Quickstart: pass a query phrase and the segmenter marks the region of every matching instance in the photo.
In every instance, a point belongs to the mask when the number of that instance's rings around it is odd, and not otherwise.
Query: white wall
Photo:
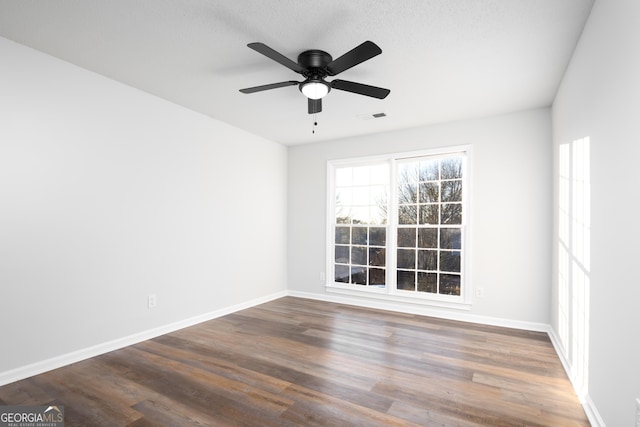
[[[635,398],[640,397],[640,309],[640,271],[638,267],[638,241],[640,237],[640,224],[636,218],[640,205],[637,186],[640,181],[640,144],[638,136],[640,128],[640,4],[637,0],[597,0],[553,105],[553,135],[555,147],[589,135],[591,143],[591,252],[588,393],[603,421],[609,426],[635,426]],[[558,288],[556,279],[553,290],[552,326],[558,331]],[[559,274],[555,266],[554,277]]]
[[[472,279],[475,286],[485,288],[485,297],[474,301],[472,310],[464,315],[479,316],[477,320],[493,318],[526,323],[549,324],[549,310],[551,263],[550,259],[552,163],[550,109],[541,109],[490,118],[373,135],[289,148],[289,190],[288,287],[289,291],[322,297],[327,295],[319,273],[325,269],[326,179],[327,160],[466,144],[473,145],[472,206]],[[420,311],[428,314],[456,317],[460,312],[433,310]]]
[[[0,373],[251,300],[286,291],[286,148],[17,44],[0,37],[0,320],[1,330]],[[158,308],[147,309],[147,294],[157,294]]]

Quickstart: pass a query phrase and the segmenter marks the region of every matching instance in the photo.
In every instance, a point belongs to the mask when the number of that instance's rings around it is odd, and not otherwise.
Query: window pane
[[[441,224],[461,224],[462,220],[462,205],[458,203],[454,204],[443,204],[441,212],[442,212],[442,219]]]
[[[351,210],[352,220],[353,224],[368,224],[370,221],[370,214],[369,207],[367,206],[365,207],[353,207]]]
[[[462,179],[462,157],[452,157],[441,160],[441,179]]]
[[[389,170],[387,162],[382,164],[374,165],[370,166],[370,184],[388,184],[389,178]]]
[[[382,227],[371,227],[369,230],[369,244],[373,246],[386,246],[386,228]]]
[[[363,285],[366,285],[367,272],[365,267],[352,267],[351,270],[351,283]]]
[[[439,205],[435,204],[428,205],[420,205],[420,224],[430,224],[437,225],[439,222]]]
[[[367,243],[367,230],[369,230],[365,227],[353,227],[352,232],[352,244],[359,245],[366,245]]]
[[[369,187],[354,187],[352,190],[352,205],[360,206],[369,205],[369,196],[370,194]]]
[[[409,271],[397,270],[397,288],[403,290],[410,290],[415,291],[415,271]]]
[[[417,205],[400,205],[398,209],[399,211],[399,219],[398,217],[399,224],[416,224],[417,220]]]
[[[420,162],[419,171],[419,175],[420,181],[434,181],[439,179],[439,161],[436,159],[432,160],[426,160]]]
[[[456,180],[454,181],[446,181],[442,182],[442,202],[458,202],[462,201],[462,180]]]
[[[398,233],[397,238],[397,247],[413,248],[417,247],[416,246],[416,228],[398,228],[397,233]]]
[[[388,193],[387,192],[387,187],[379,185],[370,187],[370,193],[369,204],[373,206],[384,206],[386,209]]]
[[[383,225],[387,224],[387,210],[386,206],[372,206],[370,212],[369,224],[376,225]]]
[[[360,167],[356,167],[352,168],[353,172],[353,177],[352,186],[368,186],[370,182],[369,181],[369,172],[370,166],[362,166]]]
[[[438,248],[438,228],[419,228],[418,233],[418,248]]]
[[[397,268],[415,269],[416,265],[415,254],[416,250],[401,249],[397,249]]]
[[[417,188],[418,188],[416,183],[406,183],[398,186],[398,202],[401,204],[408,204],[417,202]]]
[[[374,268],[370,268],[369,271],[369,285],[371,286],[382,287],[386,284],[385,275],[385,271],[384,269]]]
[[[460,275],[446,274],[440,274],[440,294],[456,295],[460,295],[460,289],[461,277]]]
[[[350,242],[350,227],[336,227],[335,230],[335,243],[338,244],[349,244]]]
[[[351,263],[357,265],[367,265],[367,248],[365,247],[354,246],[351,250]]]
[[[435,203],[439,202],[440,194],[440,185],[436,182],[431,182],[427,183],[420,183],[419,188],[419,199],[420,203]]]
[[[418,291],[422,292],[437,293],[437,273],[428,273],[418,272]]]
[[[413,182],[418,181],[418,175],[417,164],[414,162],[410,163],[403,163],[399,164],[398,169],[398,181],[402,183]]]
[[[336,191],[336,199],[335,197],[337,207],[345,206],[349,206],[353,204],[352,201],[353,200],[352,195],[352,188],[337,188]]]
[[[438,271],[438,262],[437,264],[438,259],[436,250],[419,250],[418,253],[418,270],[427,270]],[[447,270],[450,271],[456,271],[454,270]]]
[[[442,228],[440,231],[440,248],[445,249],[461,249],[461,230],[457,228]]]
[[[342,208],[338,208],[336,212],[336,223],[339,224],[350,224],[351,222],[351,214],[350,209],[348,210]]]
[[[461,263],[460,258],[460,251],[440,251],[440,271],[455,272],[460,272]]]
[[[369,248],[369,265],[374,266],[379,266],[383,267],[386,266],[386,248]]]
[[[338,263],[348,264],[349,262],[349,252],[350,254],[349,246],[342,246],[336,245],[335,248],[335,262]]]
[[[352,168],[347,167],[345,168],[340,168],[336,169],[335,177],[336,181],[336,187],[343,187],[352,185]]]
[[[350,270],[349,266],[345,265],[335,265],[335,275],[334,280],[337,282],[345,283],[349,283],[350,271]]]

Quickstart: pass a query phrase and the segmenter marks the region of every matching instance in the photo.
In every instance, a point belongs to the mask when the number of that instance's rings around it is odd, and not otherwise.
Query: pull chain
[[[317,116],[318,115],[314,114],[314,121],[312,130],[312,134],[315,134],[315,127],[318,125],[317,120]]]

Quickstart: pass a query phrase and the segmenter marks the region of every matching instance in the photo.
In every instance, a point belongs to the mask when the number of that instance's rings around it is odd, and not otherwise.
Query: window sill
[[[324,286],[328,293],[369,298],[388,302],[409,304],[423,306],[461,310],[470,310],[472,306],[471,302],[467,302],[461,301],[457,296],[455,301],[452,297],[443,296],[430,297],[419,295],[406,295],[401,292],[391,293],[385,288],[367,288],[363,286],[333,283],[328,283]]]

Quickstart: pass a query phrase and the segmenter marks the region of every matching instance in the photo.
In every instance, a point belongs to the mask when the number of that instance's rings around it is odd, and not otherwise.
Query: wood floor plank
[[[378,426],[410,426],[414,424],[386,413],[377,411],[337,398],[332,395],[318,392],[293,383],[284,393],[296,402],[282,415],[283,419],[289,420],[300,426],[339,426],[344,425],[373,427]]]
[[[55,396],[54,400],[45,402],[37,402],[38,405],[53,405],[65,407],[65,425],[78,426],[124,426],[140,417],[131,414],[132,408],[126,407],[114,408],[110,400],[111,392],[98,397],[82,389],[76,384],[66,381],[66,378],[61,380],[60,369],[31,379],[36,386],[40,387],[49,394]]]
[[[12,383],[0,388],[0,400],[3,405],[20,405],[25,406],[42,404],[39,402],[48,402],[54,400],[54,397],[49,394],[44,390],[32,381],[21,381]]]
[[[290,385],[291,383],[268,375],[263,375],[258,372],[244,368],[236,363],[236,361],[224,360],[211,354],[203,356],[194,352],[192,348],[190,349],[181,348],[174,345],[171,346],[160,343],[155,340],[150,340],[139,345],[138,347],[148,352],[162,356],[170,355],[171,359],[185,364],[189,364],[199,369],[207,371],[263,391],[275,394],[280,393]]]
[[[125,426],[130,427],[167,426],[437,426],[456,427],[493,426],[586,426],[590,425],[546,333],[494,327],[291,297],[285,297],[37,376],[0,387],[0,405],[36,405],[55,404],[65,406],[66,426]]]
[[[389,411],[389,415],[394,415],[413,422],[420,425],[425,425],[431,427],[477,427],[478,423],[464,419],[446,412],[423,406],[417,406],[404,401],[395,401]]]

